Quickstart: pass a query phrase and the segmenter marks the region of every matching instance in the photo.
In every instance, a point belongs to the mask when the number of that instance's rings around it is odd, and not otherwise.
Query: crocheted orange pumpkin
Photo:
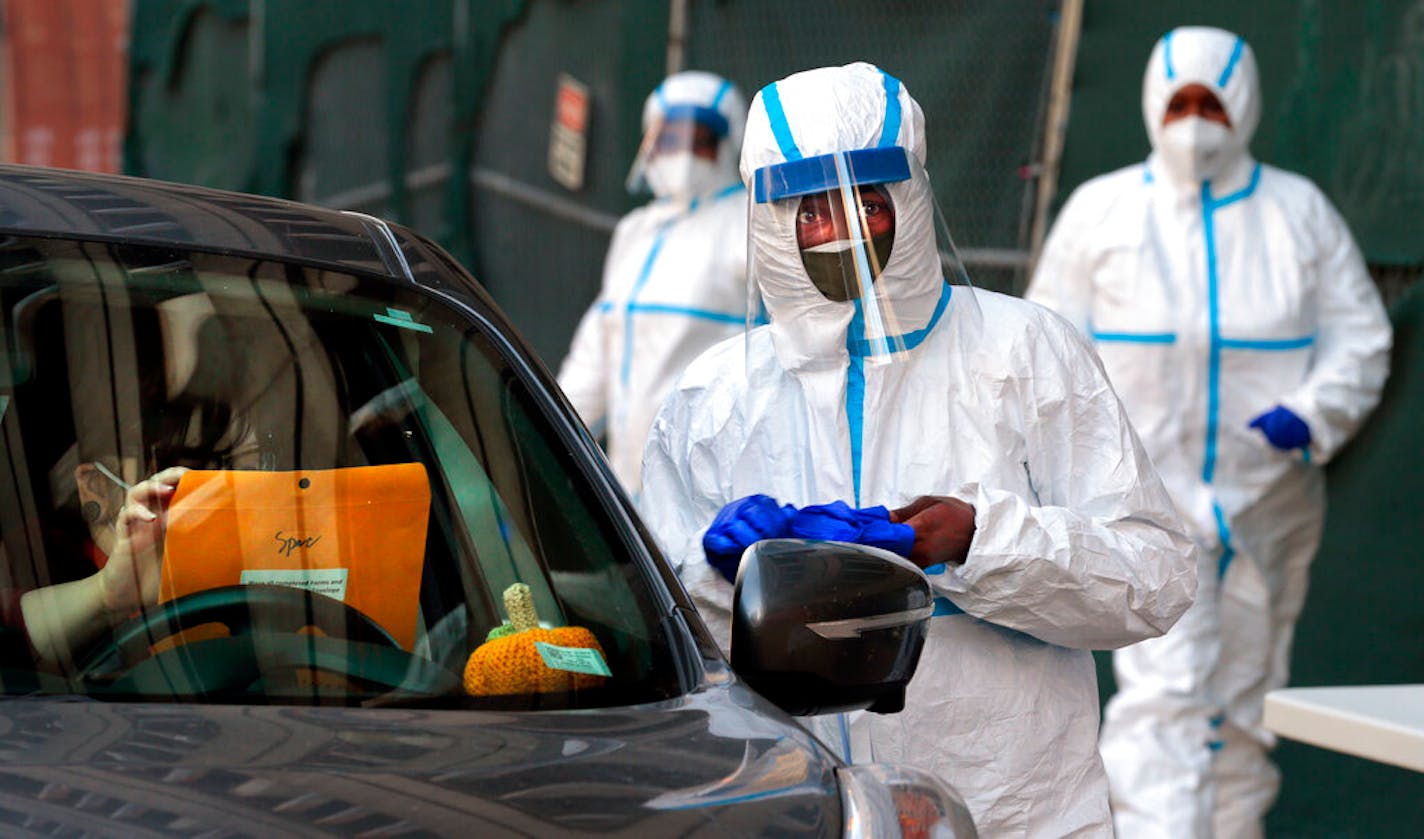
[[[548,667],[536,644],[540,642],[558,648],[590,649],[597,652],[597,663],[606,669],[603,650],[593,634],[584,627],[566,627],[547,629],[540,627],[530,587],[517,582],[504,591],[503,599],[509,618],[508,631],[491,631],[491,637],[471,654],[464,669],[463,684],[467,694],[478,696],[562,692],[601,685],[605,680],[605,676]]]

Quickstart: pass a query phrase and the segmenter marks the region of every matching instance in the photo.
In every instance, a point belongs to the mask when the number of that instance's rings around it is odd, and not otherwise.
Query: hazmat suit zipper
[[[1200,196],[1206,261],[1209,328],[1209,352],[1207,376],[1207,411],[1202,476],[1203,483],[1211,485],[1214,481],[1218,440],[1221,391],[1221,354],[1225,345],[1220,326],[1220,288],[1214,219],[1215,212],[1253,194],[1259,182],[1261,167],[1259,161],[1253,167],[1249,181],[1243,188],[1220,199],[1213,198],[1209,181],[1202,181]],[[1224,576],[1234,553],[1230,538],[1230,529],[1218,501],[1213,497],[1213,510],[1223,551],[1218,570],[1219,576]]]
[[[872,342],[856,337],[864,334],[865,328],[861,301],[854,300],[855,312],[847,331],[846,342],[848,357],[845,406],[850,442],[851,468],[855,507],[861,507],[865,390],[865,357],[872,352]],[[933,330],[946,310],[952,294],[952,287],[946,282],[942,287],[939,299],[928,323],[920,329],[901,335],[878,339],[875,344],[889,343],[906,351],[916,348]]]

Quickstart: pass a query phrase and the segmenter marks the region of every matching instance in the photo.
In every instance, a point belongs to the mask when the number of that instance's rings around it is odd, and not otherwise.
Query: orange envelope
[[[347,603],[381,625],[408,651],[413,646],[431,492],[426,470],[421,463],[282,472],[231,470],[186,472],[179,483],[169,508],[159,601],[166,601],[197,591],[238,584],[273,583],[316,591]]]

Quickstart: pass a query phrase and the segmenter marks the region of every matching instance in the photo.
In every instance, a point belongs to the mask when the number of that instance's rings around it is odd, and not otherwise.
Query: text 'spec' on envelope
[[[185,472],[170,504],[165,541],[160,602],[191,593],[229,585],[262,583],[292,586],[315,591],[345,602],[381,625],[408,651],[413,646],[431,492],[426,470],[420,462],[334,469],[273,472],[236,470]]]

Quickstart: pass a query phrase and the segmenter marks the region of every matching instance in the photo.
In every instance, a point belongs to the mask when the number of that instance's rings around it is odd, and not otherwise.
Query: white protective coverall
[[[679,175],[653,180],[663,194],[620,219],[607,252],[600,294],[583,316],[558,374],[559,383],[587,426],[605,434],[610,465],[626,489],[636,497],[641,485],[641,459],[647,431],[659,407],[685,365],[715,342],[744,331],[746,304],[746,199],[735,169],[745,117],[745,101],[730,82],[707,72],[688,71],[668,77],[646,101],[643,122],[648,132],[670,111],[708,110],[724,119],[727,131],[718,144],[718,159],[710,170],[684,168]]]
[[[724,650],[728,646],[732,586],[705,561],[699,539],[722,506],[758,492],[798,506],[832,501],[898,507],[922,495],[955,496],[974,505],[976,529],[966,562],[931,574],[937,611],[902,713],[857,715],[852,731],[826,741],[856,761],[897,761],[936,771],[964,796],[984,836],[1109,835],[1107,782],[1096,751],[1098,704],[1092,649],[1119,646],[1164,633],[1191,602],[1195,576],[1192,546],[1086,341],[1057,316],[1013,298],[943,283],[932,225],[934,202],[927,180],[887,184],[898,220],[894,248],[877,283],[896,301],[908,348],[894,363],[866,363],[846,346],[854,304],[830,302],[813,287],[803,266],[790,219],[797,202],[753,203],[749,246],[771,323],[713,348],[690,365],[655,421],[645,455],[642,513]],[[795,74],[758,93],[749,112],[742,178],[788,158],[774,134],[779,131],[804,157],[873,146],[883,134],[923,161],[925,148],[923,113],[902,85],[864,63]]]
[[[1169,635],[1115,653],[1118,692],[1106,711],[1101,749],[1113,786],[1115,819],[1121,836],[1209,836],[1230,837],[1256,834],[1278,788],[1278,774],[1266,755],[1274,740],[1261,726],[1264,693],[1285,684],[1293,629],[1305,597],[1308,569],[1319,542],[1324,508],[1322,465],[1349,439],[1376,403],[1386,376],[1392,329],[1346,224],[1308,179],[1254,161],[1246,148],[1261,110],[1252,50],[1233,33],[1198,27],[1176,29],[1157,43],[1147,67],[1141,104],[1154,151],[1147,161],[1088,181],[1073,193],[1056,222],[1026,297],[1059,311],[1094,340],[1114,387],[1202,551],[1197,602]],[[1205,85],[1222,102],[1233,127],[1204,172],[1211,180],[1193,179],[1165,144],[1162,116],[1174,92],[1191,83]],[[1309,424],[1309,448],[1280,452],[1249,422],[1280,404]]]

